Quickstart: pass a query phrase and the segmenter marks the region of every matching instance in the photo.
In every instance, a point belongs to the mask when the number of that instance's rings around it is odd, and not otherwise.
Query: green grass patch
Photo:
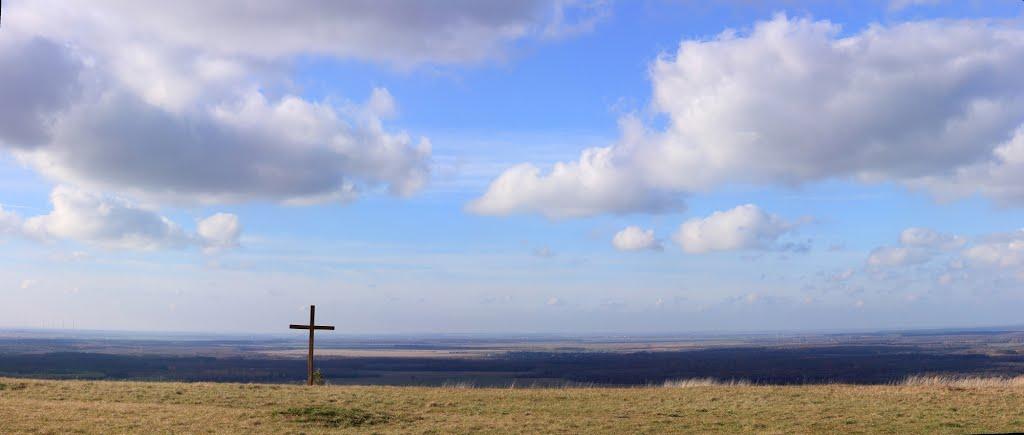
[[[289,419],[297,422],[334,428],[343,427],[360,427],[386,423],[391,417],[385,414],[366,411],[358,408],[344,408],[331,406],[317,405],[319,406],[297,407],[290,408],[277,413]]]
[[[27,388],[27,383],[18,383],[10,384],[0,383],[0,391],[7,390],[23,390]]]

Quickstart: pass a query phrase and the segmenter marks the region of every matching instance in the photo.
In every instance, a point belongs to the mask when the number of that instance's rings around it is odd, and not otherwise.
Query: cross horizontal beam
[[[321,330],[335,330],[335,326],[313,325],[312,329]],[[306,330],[310,329],[310,325],[300,325],[292,324],[288,326],[291,329],[304,329]]]

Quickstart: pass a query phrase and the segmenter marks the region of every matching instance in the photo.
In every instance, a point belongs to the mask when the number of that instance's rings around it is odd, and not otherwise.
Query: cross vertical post
[[[308,352],[307,363],[307,385],[313,385],[313,360],[314,338],[314,331],[313,325],[315,325],[315,305],[310,305],[309,336]]]
[[[323,330],[334,330],[335,326],[317,325],[315,323],[315,305],[310,305],[310,319],[308,325],[293,324],[289,325],[290,329],[309,329],[308,355],[307,360],[307,385],[313,385],[313,378],[314,366],[313,362],[314,350],[314,331],[318,329]]]

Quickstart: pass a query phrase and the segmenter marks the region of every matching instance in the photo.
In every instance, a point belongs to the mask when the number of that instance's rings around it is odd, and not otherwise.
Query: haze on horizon
[[[49,0],[4,1],[0,31],[0,328],[75,326],[80,329],[280,333],[316,303],[320,317],[347,333],[448,333],[475,332],[626,333],[958,327],[1021,324],[1024,289],[1024,4],[1018,1],[935,0],[708,2],[658,0],[390,1],[92,1],[88,5]]]

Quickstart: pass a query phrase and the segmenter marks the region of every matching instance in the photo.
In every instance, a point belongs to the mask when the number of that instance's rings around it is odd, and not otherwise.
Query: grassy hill
[[[703,382],[685,382],[666,387],[625,388],[503,389],[400,387],[310,387],[286,385],[85,381],[58,381],[0,378],[0,433],[200,433],[314,433],[339,432],[416,433],[534,433],[541,432],[588,433],[741,432],[780,433],[834,432],[923,433],[1005,432],[1024,429],[1024,389],[1019,382],[953,382],[926,379],[899,386],[818,385],[791,386],[708,385]]]

